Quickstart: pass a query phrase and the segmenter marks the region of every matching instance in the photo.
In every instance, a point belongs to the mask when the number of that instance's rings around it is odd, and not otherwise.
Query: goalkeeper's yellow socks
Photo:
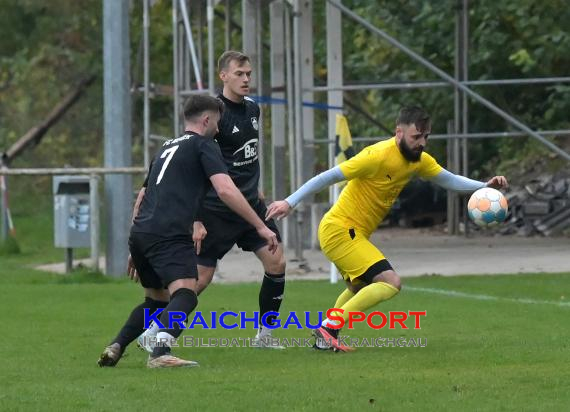
[[[340,308],[349,300],[353,297],[355,296],[355,294],[347,288],[339,295],[335,303],[334,308]]]
[[[375,282],[363,288],[352,298],[347,301],[341,308],[345,310],[342,316],[345,320],[348,320],[349,312],[354,312],[359,311],[363,312],[379,303],[390,299],[398,293],[399,293],[399,289],[388,283],[382,282]]]
[[[399,289],[388,283],[382,282],[377,282],[366,286],[360,290],[353,297],[348,299],[340,308],[345,311],[341,314],[335,311],[334,315],[342,316],[345,321],[348,320],[350,312],[363,312],[379,303],[390,299],[398,293],[399,293]],[[336,321],[332,321],[327,318],[323,323],[323,326],[330,326],[338,323]],[[344,293],[337,299],[337,304],[344,294]]]
[[[336,308],[340,308],[348,301],[353,297],[355,296],[355,294],[347,288],[339,295],[333,307]],[[329,318],[324,318],[326,319],[320,324],[323,326],[330,326],[330,324],[337,324],[340,322],[327,319]],[[335,315],[340,315],[340,313],[335,311],[331,314]]]

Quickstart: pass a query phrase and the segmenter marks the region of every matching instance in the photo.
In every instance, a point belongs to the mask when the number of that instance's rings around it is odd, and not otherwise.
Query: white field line
[[[570,302],[560,301],[537,300],[528,298],[513,298],[492,296],[490,295],[474,294],[450,290],[431,288],[405,286],[402,290],[407,291],[429,293],[455,297],[479,300],[491,301],[508,302],[526,304],[539,304],[552,305],[562,307],[570,307]]]

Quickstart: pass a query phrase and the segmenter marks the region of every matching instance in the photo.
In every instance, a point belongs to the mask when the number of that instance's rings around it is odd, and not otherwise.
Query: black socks
[[[183,330],[177,322],[172,322],[172,328],[168,329],[169,325],[169,312],[181,312],[186,315],[182,318],[177,318],[172,320],[179,320],[185,322],[189,314],[194,310],[198,303],[198,299],[196,293],[190,289],[182,288],[172,294],[170,302],[163,311],[160,317],[160,321],[165,327],[165,329],[160,329],[158,333],[165,332],[177,339],[181,334]],[[170,346],[158,343],[157,344],[153,351],[152,357],[156,357],[161,356],[170,352]]]
[[[149,313],[153,313],[158,309],[167,307],[168,302],[158,301],[152,299],[146,296],[143,303],[133,309],[128,319],[113,342],[118,343],[121,347],[122,351],[141,334],[144,332],[144,310],[149,308]]]
[[[273,274],[265,273],[259,295],[260,322],[261,324],[261,319],[266,312],[279,312],[280,307],[283,297],[285,285],[285,274]],[[266,323],[269,325],[273,325],[277,316],[271,315],[267,317]]]

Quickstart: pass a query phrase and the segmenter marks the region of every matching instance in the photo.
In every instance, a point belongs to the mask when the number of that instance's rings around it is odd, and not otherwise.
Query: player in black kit
[[[254,210],[264,219],[266,208],[258,190],[260,171],[258,152],[260,108],[248,95],[252,70],[249,57],[237,51],[225,51],[218,60],[219,76],[223,83],[223,91],[218,97],[224,102],[225,108],[219,127],[219,132],[215,137],[220,147],[231,178]],[[259,294],[260,319],[267,312],[278,312],[282,301],[285,283],[285,261],[281,242],[275,254],[270,253],[265,242],[252,226],[226,207],[214,191],[210,190],[206,195],[198,220],[194,225],[194,239],[198,256],[198,270],[199,274],[198,294],[211,282],[217,262],[236,244],[243,250],[254,252],[263,265],[265,273]],[[260,347],[283,348],[280,346],[271,344],[271,329],[260,327],[255,340]],[[279,232],[274,220],[264,222],[277,236],[280,242]],[[268,316],[268,323],[275,322],[272,317]]]
[[[115,366],[121,357],[127,345],[143,333],[145,310],[152,314],[159,308],[165,308],[160,316],[160,322],[165,326],[158,329],[157,341],[162,343],[155,346],[147,364],[151,368],[166,367],[197,366],[196,362],[184,360],[170,354],[170,348],[182,332],[180,324],[173,321],[169,327],[169,312],[185,313],[184,321],[197,305],[197,277],[196,256],[190,231],[197,211],[207,191],[213,189],[223,202],[254,227],[260,239],[267,245],[268,253],[275,252],[278,246],[277,237],[250,206],[228,175],[219,147],[212,138],[218,131],[218,122],[223,111],[223,105],[218,99],[207,96],[194,96],[187,101],[184,108],[185,132],[182,136],[165,142],[151,164],[143,197],[134,219],[129,240],[131,257],[145,292],[145,301],[134,309],[126,323],[112,343],[106,347],[98,362],[100,366]]]

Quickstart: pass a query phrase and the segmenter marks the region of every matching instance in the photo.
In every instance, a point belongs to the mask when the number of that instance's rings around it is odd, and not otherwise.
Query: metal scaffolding
[[[273,102],[271,113],[271,150],[263,150],[263,132],[259,141],[262,181],[272,181],[272,198],[283,198],[314,174],[316,145],[327,144],[329,166],[334,165],[335,112],[344,106],[344,91],[361,90],[396,90],[454,87],[454,119],[448,123],[448,134],[432,135],[431,139],[446,139],[448,152],[447,167],[454,172],[468,174],[469,143],[472,139],[533,137],[565,160],[570,160],[569,154],[545,138],[549,136],[570,135],[570,130],[535,131],[476,92],[473,88],[503,85],[570,84],[570,77],[469,80],[468,66],[469,0],[457,0],[455,40],[455,68],[453,77],[399,41],[354,12],[339,0],[325,0],[327,85],[314,87],[313,7],[324,3],[311,0],[198,0],[172,0],[173,88],[173,135],[179,135],[181,128],[181,104],[184,97],[197,93],[215,93],[215,44],[223,42],[225,49],[241,49],[250,56],[254,68],[253,93],[261,102]],[[104,19],[108,27],[105,38],[106,74],[105,104],[106,118],[105,171],[130,164],[130,114],[128,92],[123,86],[130,81],[115,81],[128,77],[128,9],[124,3],[105,0]],[[343,83],[342,21],[343,17],[358,23],[438,76],[440,81],[389,82],[369,84]],[[155,92],[151,86],[150,31],[152,8],[156,0],[142,0],[143,18],[143,87],[139,89],[143,95],[144,171],[150,161],[149,140],[154,137],[150,102]],[[114,171],[105,177],[108,217],[108,227],[121,227],[130,220],[130,175],[119,175]],[[295,224],[283,224],[282,233],[286,246],[294,245],[296,258],[303,264],[303,247],[309,246],[316,227],[315,208],[303,206],[296,211]],[[520,132],[471,132],[468,124],[469,112],[469,98],[502,118]],[[116,230],[121,235],[107,238],[108,273],[117,274],[122,271],[126,252],[125,231]],[[313,95],[327,91],[328,135],[325,139],[314,139]],[[448,212],[448,229],[451,234],[458,234],[459,204],[457,198],[449,195]],[[5,240],[8,215],[4,196],[0,196],[0,239]],[[353,138],[358,142],[377,141],[390,136]],[[224,26],[224,36],[216,39],[215,22]],[[242,44],[232,44],[232,33],[241,31]],[[2,169],[0,174],[27,174],[17,169]],[[330,202],[339,194],[331,187]],[[120,30],[120,36],[109,36],[112,30]],[[241,14],[241,26],[232,17]],[[270,33],[269,43],[264,40],[264,33]],[[270,179],[265,179],[265,169],[270,170]],[[89,174],[99,174],[99,169],[92,169]],[[271,86],[266,92],[262,89],[265,83]],[[115,136],[122,136],[120,142],[111,139]],[[38,170],[36,174],[46,174],[45,170]]]
[[[260,157],[263,185],[265,166],[270,162],[270,178],[273,198],[283,198],[290,190],[294,190],[314,174],[316,145],[328,144],[329,167],[334,164],[335,114],[334,110],[328,110],[328,136],[324,139],[315,139],[313,109],[304,103],[313,101],[314,93],[327,92],[327,104],[329,108],[343,108],[343,92],[355,90],[396,90],[449,87],[454,87],[454,117],[448,126],[448,133],[430,137],[447,140],[449,170],[468,175],[469,141],[473,139],[529,136],[537,140],[564,159],[570,160],[569,154],[545,138],[554,135],[570,135],[570,130],[541,131],[537,132],[474,91],[472,87],[561,83],[570,83],[570,77],[474,80],[468,77],[469,39],[469,0],[457,0],[455,40],[455,72],[451,76],[414,51],[351,10],[339,0],[326,0],[327,85],[314,87],[313,66],[313,0],[244,0],[240,2],[227,0],[205,0],[193,2],[191,8],[187,7],[188,0],[172,0],[173,48],[173,85],[174,121],[173,134],[178,135],[180,131],[180,108],[183,97],[196,93],[214,93],[215,71],[214,42],[224,42],[225,48],[239,48],[250,56],[254,68],[253,91],[259,102],[272,101],[271,120],[271,149],[264,152]],[[342,24],[343,17],[358,23],[435,74],[441,81],[389,82],[369,84],[344,84],[343,78]],[[496,132],[474,133],[469,131],[469,99],[485,107],[521,132]],[[302,261],[303,246],[309,246],[311,209],[301,207],[296,212],[295,225],[285,225],[283,236],[287,246],[295,245],[296,257]],[[148,144],[150,136],[150,62],[148,57],[149,39],[149,0],[142,0],[144,5],[144,118],[145,166],[148,166]],[[450,194],[448,205],[448,228],[450,233],[457,235],[460,209],[458,198]],[[236,4],[241,4],[241,17],[242,45],[231,44],[231,33],[238,25],[233,19]],[[214,19],[217,15],[224,27],[224,37],[214,38]],[[207,62],[201,59],[203,46],[202,30],[207,30]],[[354,141],[376,141],[386,137],[361,137]],[[192,20],[191,12],[207,16],[206,22],[202,18]],[[269,45],[264,44],[263,32],[270,32]],[[271,90],[264,94],[263,85],[266,77]],[[191,20],[203,25],[194,30],[193,34]],[[207,72],[207,84],[203,85],[202,72]],[[332,188],[330,194],[331,203],[336,195]],[[261,134],[259,147],[263,150],[263,138]],[[268,48],[270,53],[263,53]]]

